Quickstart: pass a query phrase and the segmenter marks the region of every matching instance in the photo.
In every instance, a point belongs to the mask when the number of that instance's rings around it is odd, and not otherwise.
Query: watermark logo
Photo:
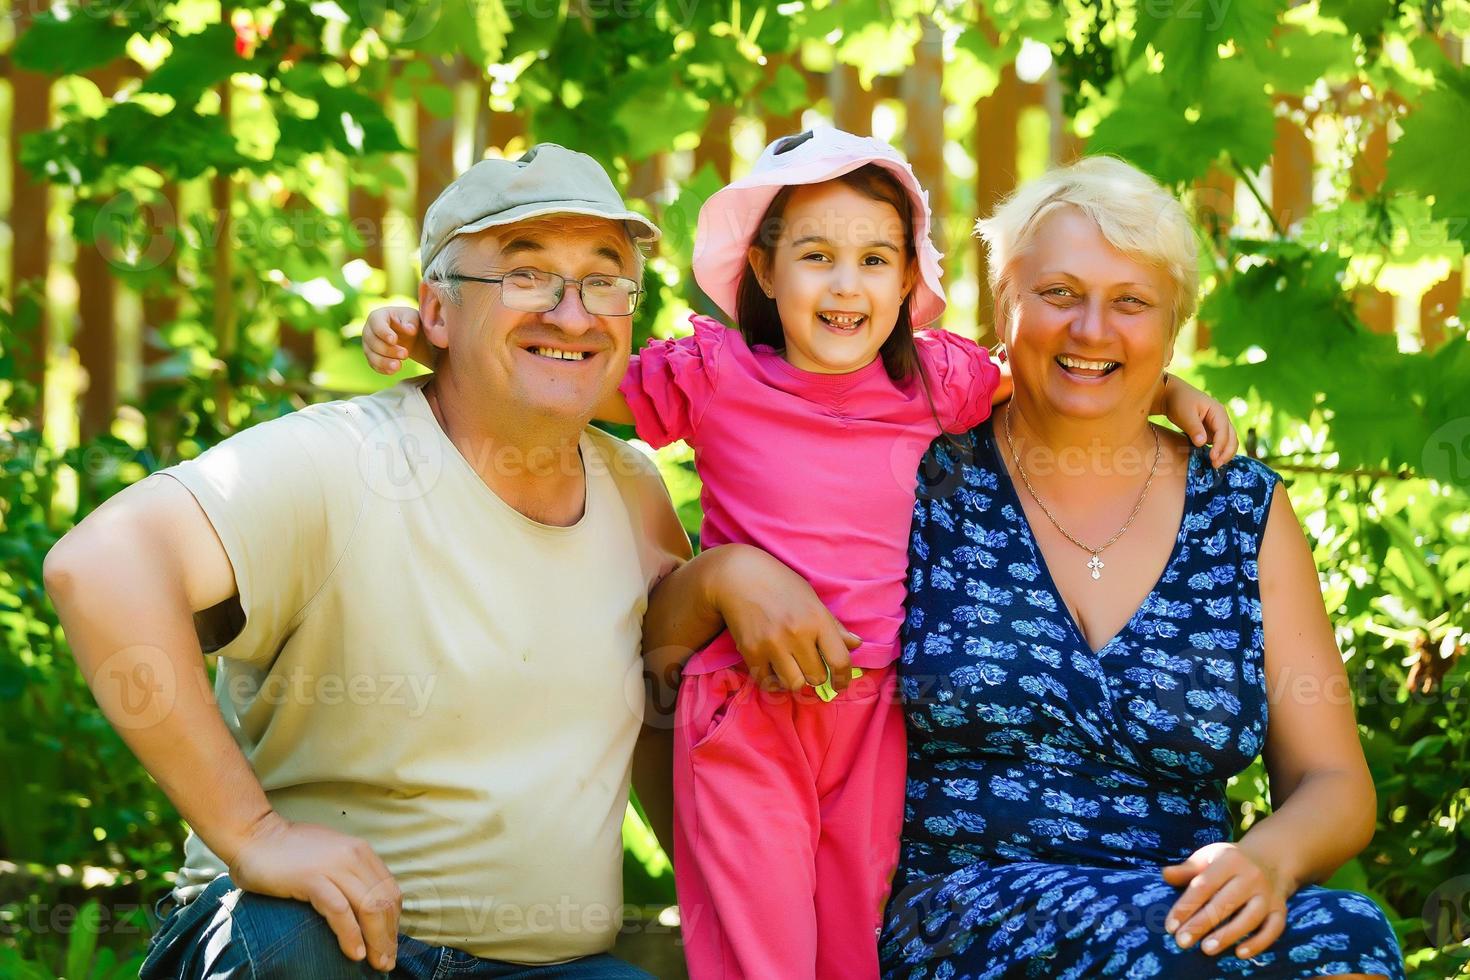
[[[389,501],[404,502],[420,498],[433,490],[442,474],[445,453],[442,433],[436,423],[428,419],[404,416],[386,420],[373,428],[361,442],[358,453],[359,474],[372,492]]]
[[[1454,419],[1442,425],[1431,434],[1425,445],[1422,461],[1424,474],[1439,482],[1463,488],[1470,488],[1470,415]]]
[[[160,648],[146,645],[136,645],[117,651],[102,662],[92,680],[93,691],[104,712],[118,729],[142,731],[163,722],[172,711],[178,697],[178,679],[172,663]]]
[[[1423,911],[1423,921],[1430,945],[1442,949],[1453,947],[1448,954],[1461,958],[1470,958],[1470,875],[1462,875],[1442,883],[1428,896]]]

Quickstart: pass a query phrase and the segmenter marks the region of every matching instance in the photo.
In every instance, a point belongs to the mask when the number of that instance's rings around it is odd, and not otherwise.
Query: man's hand
[[[749,546],[727,545],[727,558],[711,587],[710,601],[722,617],[753,678],[764,687],[782,686],[794,692],[806,685],[821,686],[830,676],[833,689],[840,692],[852,682],[850,652],[861,644],[861,639],[843,627],[820,601],[807,581],[768,553]]]
[[[402,897],[398,885],[380,858],[365,841],[322,826],[289,822],[273,811],[258,823],[228,865],[233,883],[247,891],[309,903],[329,923],[345,956],[359,962],[366,956],[371,966],[384,971],[392,970],[396,961],[398,926]]]

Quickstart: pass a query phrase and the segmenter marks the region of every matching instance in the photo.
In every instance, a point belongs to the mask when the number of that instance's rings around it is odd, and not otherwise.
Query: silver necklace
[[[1013,440],[1011,417],[1013,413],[1011,407],[1007,406],[1005,414],[1005,428],[1006,440],[1016,469],[1027,491],[1054,527],[1073,544],[1090,554],[1090,559],[1087,563],[1092,579],[1099,580],[1105,564],[1100,557],[1101,553],[1115,543],[1131,526],[1140,512],[1159,465],[1161,454],[1161,444],[1157,429],[1151,426],[1155,441],[1155,454],[1152,467],[1146,482],[1131,513],[1121,527],[1101,546],[1094,548],[1081,541],[1061,525],[1034,488],[1022,465]]]

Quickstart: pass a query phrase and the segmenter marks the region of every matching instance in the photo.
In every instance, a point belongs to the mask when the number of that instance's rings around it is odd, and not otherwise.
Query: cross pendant
[[[1100,570],[1106,565],[1101,560],[1097,554],[1093,554],[1087,565],[1091,570],[1091,577],[1095,580],[1100,579]]]

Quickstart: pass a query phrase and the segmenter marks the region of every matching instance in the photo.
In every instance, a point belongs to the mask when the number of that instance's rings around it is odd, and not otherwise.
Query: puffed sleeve
[[[991,358],[988,351],[973,341],[942,328],[918,333],[915,337],[920,363],[925,370],[941,425],[947,432],[965,432],[989,417],[1000,374],[999,368]]]
[[[691,317],[692,335],[670,340],[651,338],[644,349],[631,357],[628,369],[619,387],[631,409],[638,437],[656,448],[682,439],[692,443],[697,440],[700,423],[718,385],[721,354],[729,329],[710,317]]]

